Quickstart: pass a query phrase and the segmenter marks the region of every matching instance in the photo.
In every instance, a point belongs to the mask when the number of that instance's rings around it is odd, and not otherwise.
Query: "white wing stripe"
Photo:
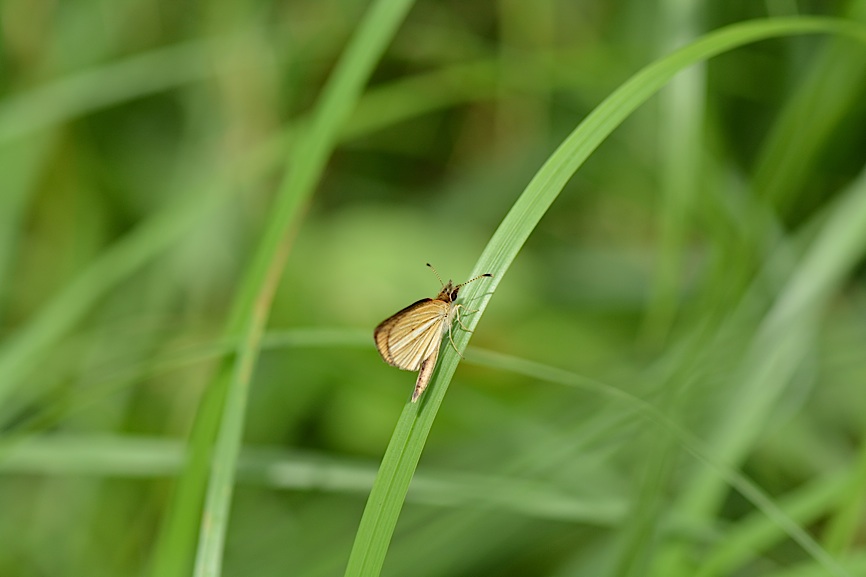
[[[436,323],[441,322],[443,317],[439,315],[437,315],[414,329],[394,342],[389,344],[393,350],[400,349],[408,345],[413,341],[418,339]]]

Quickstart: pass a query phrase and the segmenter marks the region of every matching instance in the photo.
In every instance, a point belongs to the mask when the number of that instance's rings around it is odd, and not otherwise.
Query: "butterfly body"
[[[403,370],[419,371],[411,401],[415,403],[428,385],[434,370],[444,335],[450,332],[455,318],[459,318],[459,309],[461,305],[456,304],[459,288],[465,284],[455,285],[449,280],[436,297],[422,299],[401,310],[378,325],[374,331],[374,339],[379,353],[386,362]]]

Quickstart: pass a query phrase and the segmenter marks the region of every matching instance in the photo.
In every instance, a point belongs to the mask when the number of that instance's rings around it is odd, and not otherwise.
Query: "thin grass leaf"
[[[756,194],[770,202],[783,214],[789,211],[816,158],[825,148],[827,140],[862,96],[862,83],[866,70],[866,53],[850,50],[850,39],[838,38],[830,41],[820,51],[810,65],[803,81],[788,100],[767,138],[754,172],[753,185]],[[866,1],[856,0],[849,3],[847,11],[855,21],[866,22]]]
[[[51,127],[78,116],[129,100],[202,80],[215,74],[207,56],[216,45],[206,42],[197,42],[155,51],[81,73],[32,91],[0,101],[0,142],[5,147],[14,147],[17,139]],[[136,270],[151,256],[169,246],[185,228],[184,215],[208,214],[207,208],[212,202],[198,200],[192,206],[186,201],[175,207],[178,213],[167,211],[138,229],[124,242],[118,243],[71,284],[61,289],[60,294],[39,312],[38,316],[0,346],[0,406],[4,406],[4,401],[50,345],[55,342],[100,298],[104,290]],[[4,213],[4,218],[11,218],[20,207],[9,206]],[[21,204],[29,191],[23,190],[15,194]],[[0,275],[4,272],[4,258],[0,258]],[[4,202],[11,202],[12,198],[4,198]]]
[[[5,401],[22,382],[30,370],[37,366],[46,350],[63,337],[100,299],[107,290],[139,269],[156,255],[170,247],[187,232],[191,220],[205,217],[225,199],[225,195],[213,194],[205,197],[186,198],[144,223],[122,241],[116,243],[40,310],[31,321],[10,338],[3,342],[0,353],[0,423],[11,409]]]
[[[833,553],[840,554],[847,552],[855,543],[862,525],[862,512],[866,503],[866,445],[861,445],[858,456],[847,484],[838,491],[838,502],[827,522],[827,529],[824,543],[827,549]]]
[[[817,18],[798,18],[755,21],[733,25],[712,33],[641,70],[600,104],[567,138],[540,169],[508,213],[483,252],[471,274],[493,273],[494,279],[468,286],[462,297],[480,310],[466,322],[470,331],[477,325],[496,287],[530,234],[567,182],[586,159],[616,127],[682,69],[747,43],[778,36],[814,33],[828,33],[852,36],[866,43],[866,28],[847,21]],[[458,364],[459,354],[445,346],[439,368],[425,396],[416,406],[407,403],[397,423],[369,498],[357,533],[345,575],[351,577],[379,575],[407,491],[434,419]],[[471,336],[470,332],[458,331],[453,340],[459,352],[464,350]]]
[[[4,450],[4,458],[0,463],[0,473],[56,476],[62,477],[71,475],[126,479],[159,479],[174,476],[182,469],[184,461],[184,444],[180,441],[162,438],[77,434],[32,436]],[[539,519],[610,525],[620,521],[626,511],[624,499],[588,499],[569,495],[550,485],[494,476],[448,472],[428,471],[418,476],[410,496],[412,502],[457,509],[473,505]],[[312,491],[339,494],[366,495],[375,479],[375,464],[311,453],[295,453],[276,448],[251,446],[244,448],[238,463],[238,481],[243,484],[292,491]]]
[[[219,42],[198,41],[148,52],[73,75],[35,90],[29,90],[20,95],[14,95],[0,101],[0,145],[18,138],[118,103],[214,77],[216,73],[211,56],[220,52]]]
[[[553,367],[507,355],[487,352],[480,357],[487,360],[496,359],[494,366],[534,378],[573,387],[595,391],[637,409],[640,415],[658,425],[672,436],[683,449],[694,457],[716,479],[737,491],[766,517],[779,533],[787,535],[806,552],[828,573],[840,577],[850,577],[846,570],[825,550],[789,515],[768,496],[764,491],[737,469],[727,464],[722,457],[715,454],[712,446],[702,441],[675,421],[655,405],[624,390]],[[694,531],[702,531],[711,526],[710,521],[698,522],[693,518],[673,512],[674,523]]]
[[[790,537],[762,511],[756,511],[739,520],[726,531],[726,535],[715,543],[711,549],[704,555],[695,577],[708,577],[734,574],[744,566],[753,561],[756,553],[768,551],[785,538]],[[806,526],[819,521],[826,512],[838,499],[839,494],[849,484],[854,476],[837,472],[811,481],[806,486],[778,499],[778,507],[801,526]]]
[[[237,357],[228,371],[229,377],[215,444],[210,478],[207,487],[194,572],[197,577],[214,577],[220,574],[236,466],[241,446],[248,393],[270,307],[298,222],[301,209],[311,196],[338,138],[340,129],[350,114],[382,53],[412,4],[411,0],[377,0],[368,10],[325,87],[315,110],[309,130],[301,140],[303,146],[296,147],[293,162],[280,190],[275,209],[267,225],[252,264],[245,276],[228,324],[228,334],[241,337]],[[203,453],[208,453],[209,439],[193,439],[206,445],[192,448]]]
[[[658,347],[662,344],[676,316],[679,281],[681,277],[693,207],[700,188],[699,183],[703,158],[702,147],[705,117],[706,68],[699,65],[682,72],[660,92],[660,124],[663,128],[659,140],[660,179],[659,220],[659,249],[654,271],[653,285],[643,330],[645,340],[650,347]],[[698,35],[700,4],[683,5],[664,3],[663,45],[668,52]]]
[[[817,330],[818,315],[843,280],[861,260],[866,252],[866,170],[841,198],[833,204],[818,237],[805,256],[762,324],[744,364],[740,389],[732,398],[731,405],[722,411],[725,416],[713,432],[709,443],[717,457],[731,465],[741,462],[802,360],[805,349]],[[706,517],[718,508],[725,489],[718,478],[708,471],[699,471],[683,497],[683,508],[691,515]]]
[[[21,242],[21,238],[25,233],[25,218],[35,183],[39,178],[41,169],[52,148],[52,138],[36,136],[22,142],[14,143],[0,144],[0,172],[3,176],[3,192],[0,196],[0,318],[2,318],[6,305],[11,279],[9,272],[14,261],[14,255]]]

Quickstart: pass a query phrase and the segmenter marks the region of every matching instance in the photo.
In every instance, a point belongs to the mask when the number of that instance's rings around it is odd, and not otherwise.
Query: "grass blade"
[[[350,114],[382,53],[411,5],[411,0],[379,0],[371,6],[325,87],[302,145],[297,147],[274,210],[237,298],[228,327],[228,335],[239,335],[240,343],[236,358],[232,360],[214,450],[212,468],[205,499],[194,574],[200,577],[209,577],[221,574],[221,564],[237,462],[240,452],[249,387],[256,363],[269,310],[286,258],[301,209],[310,197],[338,140],[340,129]],[[207,453],[210,444],[205,437],[202,449]],[[214,408],[221,403],[216,402],[209,407]],[[204,420],[211,418],[205,411]]]
[[[219,43],[202,41],[183,44],[149,52],[79,73],[36,90],[30,90],[19,96],[11,96],[0,102],[0,143],[6,143],[74,118],[112,105],[158,92],[201,81],[216,75],[210,55],[219,52]]]
[[[866,42],[866,28],[847,21],[818,18],[797,18],[754,21],[730,26],[710,34],[641,70],[606,99],[571,133],[540,169],[508,213],[483,252],[471,274],[494,273],[493,280],[468,285],[462,297],[480,310],[466,320],[470,331],[477,325],[494,291],[532,231],[568,181],[587,158],[615,128],[682,69],[744,44],[778,36],[813,33],[831,33],[852,36]],[[345,575],[349,577],[379,575],[410,482],[434,419],[458,364],[459,355],[445,346],[439,368],[426,394],[417,405],[407,403],[397,423],[369,498],[357,533]],[[465,350],[472,333],[457,330],[453,339],[459,351]]]
[[[709,443],[718,459],[732,467],[742,460],[797,369],[809,342],[814,338],[820,311],[845,277],[861,260],[866,248],[866,171],[833,206],[817,238],[803,258],[788,284],[764,320],[752,344],[749,357],[744,361],[742,383],[730,406],[722,411],[727,417],[720,421]],[[708,471],[701,471],[696,477],[683,497],[683,505],[689,515],[707,517],[720,506],[724,488],[717,477]]]

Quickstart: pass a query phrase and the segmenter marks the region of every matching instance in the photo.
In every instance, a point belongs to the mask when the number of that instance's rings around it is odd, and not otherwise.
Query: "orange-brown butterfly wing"
[[[384,321],[374,330],[374,339],[378,350],[383,359],[390,364],[404,370],[419,371],[423,362],[438,350],[443,332],[443,325],[453,304],[437,299],[422,299],[410,305]]]

